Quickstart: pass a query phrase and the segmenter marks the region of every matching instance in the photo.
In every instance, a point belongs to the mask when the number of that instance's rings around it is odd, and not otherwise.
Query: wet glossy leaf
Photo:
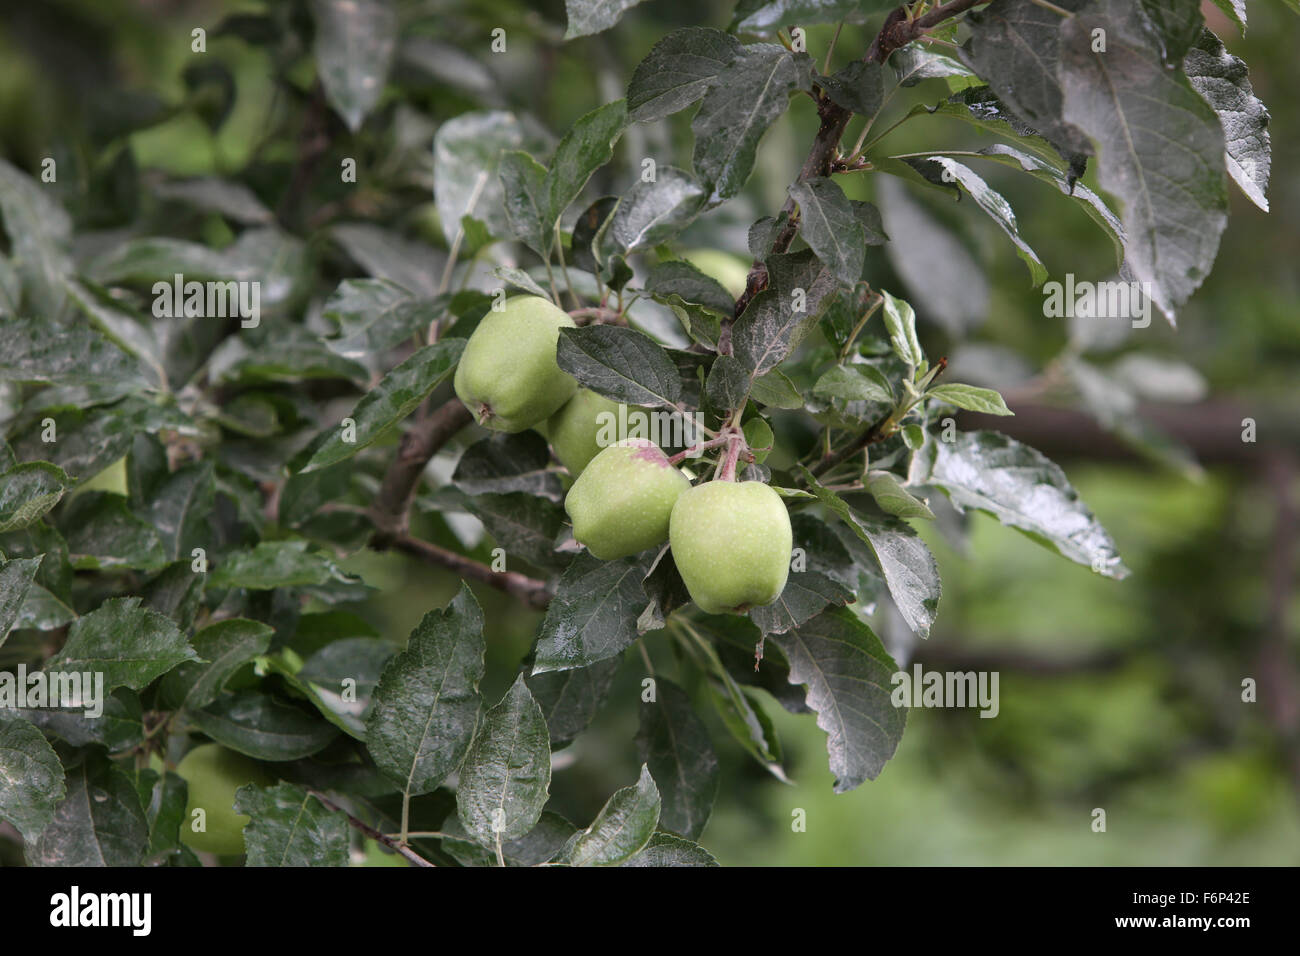
[[[57,809],[65,793],[63,768],[56,753],[37,727],[6,709],[0,709],[0,781],[0,819],[12,824],[29,840],[36,838],[56,816]]]
[[[141,607],[139,596],[108,599],[96,610],[78,619],[70,626],[67,640],[62,649],[46,666],[50,670],[102,672],[107,691],[123,685],[138,691],[180,663],[199,659],[183,634],[170,619],[154,611]]]
[[[223,693],[205,707],[190,713],[190,719],[198,729],[222,745],[259,760],[284,761],[300,759],[321,751],[338,736],[339,730],[331,724],[305,711],[260,691],[243,690],[232,693]]]
[[[661,803],[659,791],[647,767],[643,765],[638,782],[615,793],[604,806],[591,826],[575,835],[566,848],[566,857],[573,866],[606,866],[621,863],[645,847],[654,833],[659,819]]]
[[[711,744],[707,728],[695,713],[690,699],[684,691],[667,679],[661,678],[656,681],[656,701],[642,700],[640,706],[640,729],[637,736],[638,755],[653,777],[660,782],[661,810],[658,824],[665,830],[691,838],[697,838],[704,828],[711,813],[718,786],[719,773],[717,757]]]
[[[236,794],[234,810],[251,818],[243,830],[247,856],[246,865],[256,867],[347,866],[349,861],[349,826],[347,818],[342,812],[329,810],[300,786],[283,783],[263,789],[252,785],[243,786]]]

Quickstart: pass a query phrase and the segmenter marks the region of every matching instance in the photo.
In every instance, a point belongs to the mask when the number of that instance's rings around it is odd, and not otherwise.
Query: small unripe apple
[[[690,487],[690,483],[654,443],[643,439],[628,439],[624,443],[606,448],[595,456],[570,489],[565,501],[565,508],[573,522],[574,537],[597,558],[611,560],[635,554],[668,540],[669,522],[675,503]]]
[[[733,298],[738,298],[745,292],[750,264],[729,253],[711,249],[697,249],[684,252],[681,257],[707,275],[719,282]]]
[[[454,378],[454,390],[481,426],[504,432],[520,432],[543,421],[565,404],[577,391],[577,381],[558,367],[556,357],[559,329],[576,325],[570,317],[547,300],[536,296],[519,296],[507,299],[501,311],[489,311],[471,334],[460,360]]]
[[[626,437],[619,423],[626,423],[626,407],[590,390],[580,388],[575,395],[545,423],[545,432],[558,458],[573,476],[577,477],[600,451],[617,443]]]
[[[781,497],[767,484],[760,482],[711,481],[695,486],[679,497],[671,515],[670,542],[674,562],[695,604],[708,613],[737,612],[771,603],[782,593],[788,576],[792,547],[792,532],[788,511]]]
[[[250,783],[260,786],[270,785],[271,780],[256,763],[241,755],[214,743],[199,745],[184,756],[177,767],[177,773],[187,781],[188,799],[185,818],[180,829],[181,840],[193,849],[220,855],[236,855],[245,853],[243,829],[250,817],[235,812],[234,805],[237,790]],[[203,809],[204,831],[195,831],[195,809]]]

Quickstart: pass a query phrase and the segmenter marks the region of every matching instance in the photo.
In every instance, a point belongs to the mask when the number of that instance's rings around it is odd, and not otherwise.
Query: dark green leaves
[[[531,147],[537,139],[527,134],[519,120],[511,113],[494,111],[464,113],[442,124],[439,128],[434,141],[434,184],[438,213],[448,243],[453,242],[461,227],[462,216],[469,214],[485,223],[493,235],[501,235],[508,225],[503,208],[503,192],[498,170],[503,151]]]
[[[1128,574],[1109,534],[1088,510],[1059,467],[1033,449],[996,432],[983,431],[959,434],[955,442],[934,441],[927,443],[917,480],[942,489],[959,509],[975,508],[986,512],[1060,554],[1110,577],[1123,578]]]
[[[819,83],[834,103],[855,113],[868,117],[874,117],[880,110],[883,96],[882,67],[877,63],[856,59],[831,76],[818,78]]]
[[[624,867],[670,867],[693,866],[718,866],[717,861],[704,847],[685,839],[657,831],[643,849],[620,865]]]
[[[556,359],[560,368],[572,375],[584,386],[618,402],[647,406],[674,406],[681,396],[681,382],[676,367],[663,348],[643,333],[624,327],[599,325],[585,328],[561,330]]]
[[[656,44],[634,72],[628,88],[627,103],[629,119],[639,122],[649,122],[679,111],[702,97],[717,78],[740,52],[741,46],[733,36],[711,28],[688,27],[670,33]]]
[[[800,233],[809,246],[837,279],[846,284],[853,284],[861,278],[865,252],[865,234],[840,186],[829,178],[816,178],[790,186],[790,196],[798,203],[800,212]]]
[[[698,304],[727,316],[731,315],[735,304],[730,294],[721,284],[685,260],[670,260],[657,264],[652,268],[645,281],[645,290],[657,298],[668,301],[678,298],[681,302]]]
[[[609,226],[609,235],[626,253],[649,247],[673,237],[697,217],[704,207],[707,195],[705,187],[691,174],[672,167],[660,167],[653,181],[639,180],[621,199]]]
[[[235,693],[223,693],[202,710],[192,712],[190,716],[195,726],[224,746],[260,760],[273,761],[297,760],[319,752],[338,736],[338,728],[309,712],[258,691],[239,691]]]
[[[694,839],[702,832],[711,812],[718,784],[718,763],[705,726],[696,714],[686,693],[670,681],[661,678],[656,680],[656,701],[642,700],[640,707],[640,728],[637,738],[638,754],[653,778],[660,782],[662,803],[659,824],[663,829]]]
[[[639,851],[650,841],[659,820],[661,801],[659,791],[647,767],[643,766],[637,783],[616,792],[607,802],[591,826],[575,835],[567,847],[566,856],[573,866],[602,866],[619,864]]]
[[[875,779],[898,746],[906,720],[906,710],[892,706],[890,680],[897,667],[873,632],[849,610],[836,608],[825,612],[795,631],[772,637],[790,663],[790,682],[807,686],[807,705],[818,713],[818,726],[826,731],[830,768],[836,777],[834,788],[838,794],[855,788],[868,779]]]
[[[371,444],[412,412],[427,395],[453,371],[465,344],[463,339],[449,338],[420,349],[385,375],[382,381],[362,398],[350,416],[354,427],[342,427],[321,446],[302,470],[310,471],[330,465],[347,458]]]
[[[532,675],[527,678],[527,683],[544,716],[549,731],[551,746],[556,749],[568,744],[588,726],[604,702],[620,663],[617,657],[596,662],[588,666],[559,671],[549,671]]]
[[[61,325],[45,320],[0,316],[0,336],[7,345],[0,357],[0,380],[63,385],[99,385],[147,388],[156,386],[156,382],[144,373],[138,360],[88,325],[80,324]]]
[[[349,581],[328,556],[320,552],[308,551],[308,542],[300,540],[262,541],[250,551],[236,552],[225,559],[210,572],[208,584],[211,588],[228,587],[261,590],[290,587],[322,586],[332,581]]]
[[[163,694],[174,706],[195,709],[205,707],[217,698],[229,678],[244,664],[267,651],[274,629],[262,622],[240,618],[229,618],[200,629],[193,638],[194,650],[205,663],[185,662],[166,675],[162,685]]]
[[[41,732],[33,724],[5,710],[0,710],[0,804],[0,819],[10,823],[29,839],[34,839],[55,816],[56,807],[64,796],[63,769],[56,754]]]
[[[375,691],[371,713],[366,721],[368,748],[380,769],[412,795],[433,790],[459,765],[474,735],[481,705],[477,684],[484,672],[483,617],[474,595],[464,584],[447,609],[430,611],[413,631],[406,650],[389,662]]]
[[[72,270],[72,262],[66,250],[72,231],[72,219],[43,185],[6,161],[0,159],[0,212],[22,283],[24,298],[37,314],[51,318],[58,316],[66,300],[63,280]]]
[[[248,867],[348,866],[348,822],[343,813],[326,809],[321,803],[299,786],[284,783],[263,789],[249,784],[237,792],[234,809],[251,818],[244,830]]]
[[[1175,310],[1200,286],[1213,263],[1226,220],[1227,194],[1224,173],[1225,132],[1214,110],[1195,91],[1181,71],[1168,69],[1161,60],[1161,47],[1132,3],[1115,0],[1096,0],[1061,27],[1061,84],[1064,90],[1063,119],[1088,134],[1100,147],[1099,184],[1123,202],[1123,220],[1128,239],[1127,264],[1137,281],[1148,283],[1149,295],[1172,322]],[[1091,52],[1092,30],[1103,29],[1108,38],[1106,53]]]
[[[48,664],[49,670],[103,672],[106,691],[123,685],[138,691],[181,662],[199,659],[173,621],[157,612],[140,607],[140,597],[125,597],[106,600],[97,610],[78,619],[71,625],[64,648]]]
[[[789,96],[799,85],[800,74],[793,55],[779,45],[757,44],[743,48],[706,94],[691,126],[696,139],[693,157],[694,169],[710,187],[709,205],[715,205],[737,194],[750,175],[759,141],[768,128],[787,108]]]
[[[382,95],[396,45],[398,25],[397,11],[392,0],[312,0],[312,10],[316,25],[314,51],[321,82],[328,99],[354,133]]]
[[[35,558],[6,560],[0,557],[0,645],[2,645],[18,617],[30,590],[35,575],[44,555]]]
[[[642,582],[647,570],[645,562],[634,558],[605,562],[583,552],[577,556],[562,577],[539,632],[533,674],[582,667],[616,656],[637,639],[637,619],[648,601]]]
[[[834,278],[809,249],[796,253],[771,255],[768,260],[769,288],[754,298],[734,326],[733,333],[734,356],[754,375],[761,375],[772,370],[796,348],[815,324],[836,286]]]
[[[28,838],[26,854],[29,865],[73,867],[131,866],[138,865],[148,845],[148,828],[146,818],[131,780],[104,755],[90,749],[82,761],[67,771],[65,796],[55,809],[52,821],[37,834]]]
[[[610,160],[613,154],[613,145],[621,134],[627,122],[626,107],[622,99],[595,109],[578,119],[560,141],[550,165],[546,181],[546,212],[551,229],[569,205],[578,197],[591,174]]]
[[[527,834],[538,822],[547,799],[551,772],[548,730],[540,708],[520,675],[500,702],[488,711],[465,758],[459,777],[457,800],[459,818],[467,831],[482,843],[515,840]]]

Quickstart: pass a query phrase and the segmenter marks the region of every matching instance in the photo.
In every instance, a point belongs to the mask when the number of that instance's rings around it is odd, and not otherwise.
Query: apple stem
[[[736,467],[742,448],[745,444],[743,434],[739,429],[728,430],[726,437],[727,446],[718,480],[735,482],[736,478]]]

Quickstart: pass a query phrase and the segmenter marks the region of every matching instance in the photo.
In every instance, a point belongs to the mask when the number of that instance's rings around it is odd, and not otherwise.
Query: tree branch
[[[383,544],[436,566],[455,572],[463,578],[469,578],[499,589],[514,597],[532,609],[543,610],[549,605],[551,598],[545,582],[516,572],[506,571],[495,571],[488,566],[451,550],[403,533],[385,537]]]
[[[425,466],[437,451],[460,430],[473,422],[472,415],[459,399],[453,398],[429,414],[423,416],[403,435],[396,455],[386,474],[370,512],[381,546],[383,537],[405,533],[409,527],[409,510]]]
[[[406,846],[356,817],[318,791],[309,789],[310,794],[329,810],[343,813],[348,819],[350,825],[368,837],[384,845],[398,853],[417,867],[434,867],[435,865],[417,854]]]

